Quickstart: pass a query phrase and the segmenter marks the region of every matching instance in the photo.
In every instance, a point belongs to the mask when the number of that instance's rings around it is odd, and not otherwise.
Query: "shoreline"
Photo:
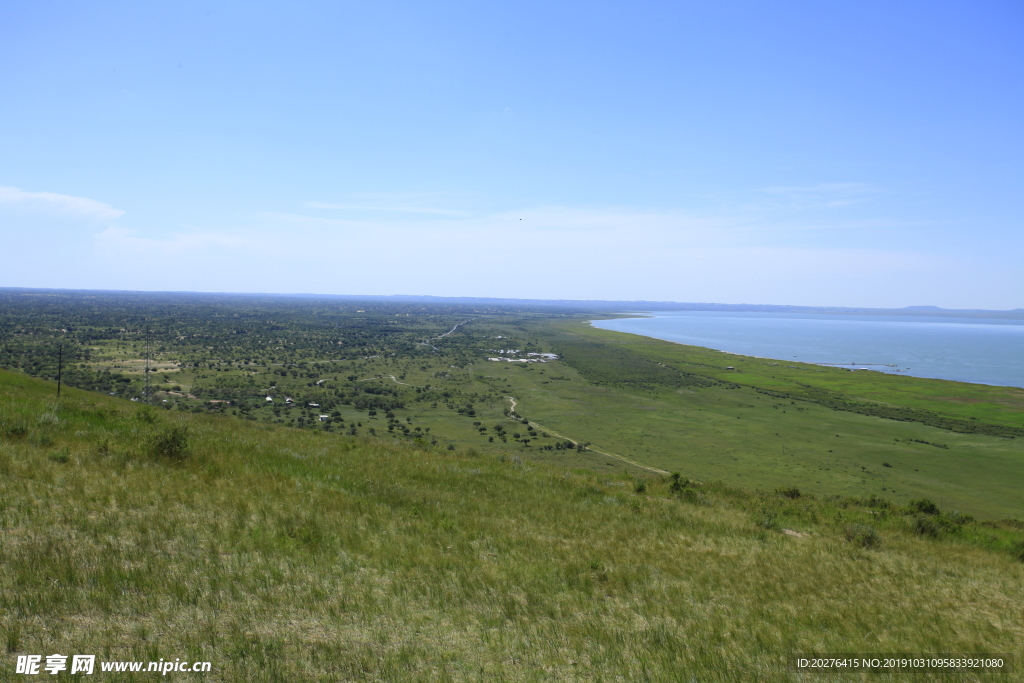
[[[670,343],[706,349],[720,353],[776,362],[777,363],[794,363],[855,371],[863,370],[881,373],[887,375],[899,376],[992,387],[1002,387],[1012,389],[1024,389],[1024,382],[1018,384],[996,383],[982,381],[958,379],[921,374],[908,367],[902,370],[897,363],[858,363],[814,361],[778,358],[722,349],[660,337],[631,330],[622,330],[599,326],[594,323],[618,320],[658,319],[664,317],[651,312],[641,314],[632,313],[627,316],[612,318],[595,318],[587,320],[587,324],[596,329],[635,335]],[[891,370],[885,370],[880,368],[891,368]]]

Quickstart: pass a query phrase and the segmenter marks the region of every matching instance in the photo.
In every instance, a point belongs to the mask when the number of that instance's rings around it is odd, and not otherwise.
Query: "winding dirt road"
[[[663,475],[670,475],[667,471],[643,465],[616,454],[598,449],[589,444],[586,450],[601,454],[611,458],[619,460],[635,467]],[[528,421],[529,425],[556,437],[570,442],[579,446],[579,442],[563,435],[551,429],[532,421]],[[511,401],[510,416],[516,416],[515,409],[518,403],[514,397],[510,396],[504,396]]]
[[[425,342],[420,342],[419,345],[426,345],[431,347],[435,351],[440,351],[437,347],[429,343],[430,341],[437,340],[450,335],[456,331],[459,327],[468,323],[476,319],[469,319],[455,325],[452,329],[447,332],[437,336],[429,339]]]

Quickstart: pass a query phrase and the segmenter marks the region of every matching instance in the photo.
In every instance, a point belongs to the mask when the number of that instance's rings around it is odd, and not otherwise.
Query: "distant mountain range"
[[[632,301],[491,298],[483,297],[443,297],[424,295],[332,295],[324,298],[338,298],[350,300],[389,301],[408,303],[422,303],[559,308],[612,312],[641,311],[722,311],[745,312],[788,312],[885,315],[912,315],[944,317],[973,317],[1024,318],[1024,308],[1008,310],[962,309],[947,309],[930,305],[910,306],[896,309],[859,307],[833,307],[759,304],[734,304],[657,301],[636,300]],[[325,295],[303,294],[299,295],[280,295],[318,298]]]

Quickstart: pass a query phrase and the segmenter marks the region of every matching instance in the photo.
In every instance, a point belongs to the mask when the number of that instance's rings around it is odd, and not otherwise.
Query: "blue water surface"
[[[924,377],[994,385],[1024,387],[1024,320],[905,316],[840,315],[834,314],[688,311],[642,313],[648,317],[593,321],[596,327],[752,356],[812,363],[830,364]]]

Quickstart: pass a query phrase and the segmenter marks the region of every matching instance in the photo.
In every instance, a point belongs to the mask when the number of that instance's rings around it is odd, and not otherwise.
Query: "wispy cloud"
[[[307,208],[324,209],[345,210],[420,214],[454,216],[469,216],[469,212],[441,208],[412,206],[375,206],[355,204],[344,204],[310,201],[304,204]]]
[[[374,218],[334,218],[296,213],[269,212],[258,215],[258,229],[277,235],[300,235],[329,241],[342,234],[350,244],[367,240],[393,249],[401,245],[426,239],[428,252],[446,243],[472,242],[502,249],[515,245],[542,244],[548,249],[572,249],[583,241],[592,246],[603,244],[609,246],[631,240],[657,240],[663,244],[715,244],[734,243],[747,239],[746,220],[736,218],[706,217],[677,212],[648,212],[619,207],[598,209],[590,208],[547,206],[480,215],[437,215],[428,220],[415,220],[398,216]],[[296,240],[290,236],[287,241],[290,245]]]
[[[679,211],[645,211],[627,207],[579,207],[547,206],[470,216],[432,215],[426,220],[407,215],[331,216],[316,212],[262,213],[234,225],[193,226],[169,233],[110,226],[95,236],[96,254],[117,267],[111,271],[158,289],[188,284],[188,288],[232,291],[421,293],[550,298],[659,299],[689,301],[753,301],[774,303],[889,304],[882,292],[899,292],[892,304],[946,291],[950,298],[954,286],[946,281],[957,264],[947,258],[914,248],[854,246],[835,241],[828,230],[811,231],[784,225],[764,225],[747,213],[703,215]],[[168,264],[165,269],[151,267],[155,263]]]
[[[793,208],[838,208],[867,201],[878,195],[882,191],[878,187],[865,183],[821,183],[816,185],[804,186],[776,186],[760,188],[760,192],[765,193],[786,199]]]
[[[249,240],[230,234],[211,232],[177,233],[168,238],[161,239],[140,236],[137,231],[112,226],[95,236],[97,246],[101,251],[109,253],[123,253],[128,252],[157,256],[184,253],[203,255],[211,247],[219,247],[234,250],[252,245]]]
[[[125,212],[102,202],[86,198],[47,192],[30,192],[14,187],[0,187],[0,207],[25,211],[65,214],[97,220],[113,220],[123,216]]]

